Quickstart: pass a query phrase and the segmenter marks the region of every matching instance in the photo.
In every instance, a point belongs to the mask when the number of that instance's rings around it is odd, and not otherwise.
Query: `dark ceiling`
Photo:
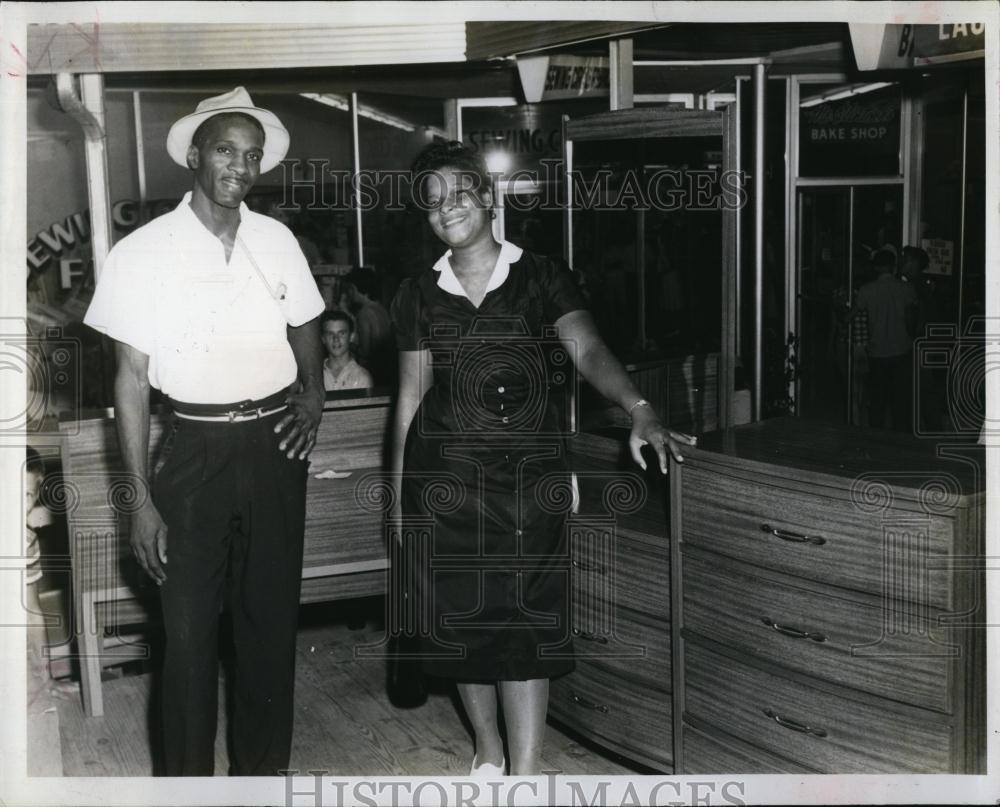
[[[650,23],[578,23],[467,22],[467,49],[472,61],[456,63],[289,69],[105,73],[107,89],[221,92],[241,84],[258,93],[360,93],[363,100],[406,119],[431,122],[441,120],[443,98],[523,97],[513,54],[528,50],[607,56],[609,36],[631,36],[634,61],[690,61],[771,57],[771,74],[813,71],[853,72],[854,63],[847,23],[678,23],[649,28]],[[633,89],[637,94],[702,93],[730,88],[735,75],[749,75],[750,65],[699,67],[635,68]],[[47,77],[37,76],[32,83],[47,84]]]

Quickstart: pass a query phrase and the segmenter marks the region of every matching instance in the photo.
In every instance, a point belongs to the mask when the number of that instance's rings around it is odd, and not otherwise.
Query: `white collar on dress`
[[[522,248],[510,242],[500,241],[501,249],[486,288],[486,293],[500,286],[508,277],[510,265],[517,262],[523,254]],[[437,285],[444,290],[450,293],[469,298],[449,263],[453,251],[450,249],[433,265],[433,269],[439,273]]]

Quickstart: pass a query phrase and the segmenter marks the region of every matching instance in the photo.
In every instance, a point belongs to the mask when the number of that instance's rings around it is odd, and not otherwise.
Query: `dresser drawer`
[[[666,767],[672,765],[672,750],[671,697],[669,693],[656,692],[642,685],[627,685],[617,672],[599,663],[581,661],[574,672],[552,681],[550,688],[549,714],[599,743],[617,748],[627,755]]]
[[[959,647],[947,645],[939,635],[933,642],[929,634],[931,613],[912,603],[898,603],[899,611],[884,609],[880,598],[851,597],[848,592],[766,573],[752,566],[725,562],[714,556],[692,550],[683,557],[684,628],[731,648],[744,651],[801,672],[898,701],[947,712],[953,699],[951,671]]]
[[[927,718],[834,694],[734,660],[689,641],[685,643],[685,715],[768,751],[823,773],[952,773],[953,727],[927,713]]]
[[[626,676],[642,679],[658,689],[670,689],[670,636],[669,565],[665,549],[659,556],[619,530],[587,530],[572,541],[572,583],[570,616],[576,657],[604,660]]]
[[[716,732],[705,732],[686,724],[683,728],[683,755],[684,761],[677,774],[689,774],[815,773],[810,769],[765,752],[756,747]]]
[[[571,610],[574,655],[579,660],[599,661],[606,667],[627,678],[640,682],[645,686],[665,692],[671,691],[671,636],[669,620],[654,620],[647,616],[619,606],[612,612],[606,603],[573,599]]]
[[[613,518],[618,526],[642,535],[647,541],[666,540],[667,532],[668,492],[666,480],[657,467],[650,463],[645,472],[634,464],[628,449],[629,429],[620,429],[613,440],[584,434],[573,439],[569,463],[576,474],[580,496],[577,520]]]
[[[953,607],[954,572],[927,570],[933,566],[943,567],[953,548],[953,520],[937,515],[931,516],[900,509],[870,513],[857,506],[842,492],[842,498],[832,495],[835,491],[817,486],[809,490],[792,489],[750,480],[691,465],[682,469],[682,541],[754,564],[838,586],[880,595],[888,585],[895,598],[923,602],[945,611]]]
[[[636,538],[633,532],[611,525],[598,525],[587,529],[571,530],[570,541],[573,588],[580,601],[611,603],[657,620],[670,621],[670,582],[669,545],[665,537],[659,553]]]

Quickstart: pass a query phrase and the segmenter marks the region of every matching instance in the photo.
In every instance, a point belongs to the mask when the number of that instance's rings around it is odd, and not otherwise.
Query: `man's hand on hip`
[[[279,448],[289,459],[296,458],[302,460],[306,458],[314,447],[325,400],[325,391],[321,388],[290,394],[288,400],[289,411],[275,427],[275,433],[284,433]]]
[[[130,543],[134,555],[141,568],[161,586],[166,579],[165,567],[167,563],[167,527],[154,505],[148,502],[132,516]]]

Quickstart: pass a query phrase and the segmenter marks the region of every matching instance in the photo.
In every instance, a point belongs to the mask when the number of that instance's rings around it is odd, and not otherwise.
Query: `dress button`
[[[505,392],[505,388],[504,386],[500,386],[496,389],[498,393],[502,394]]]

